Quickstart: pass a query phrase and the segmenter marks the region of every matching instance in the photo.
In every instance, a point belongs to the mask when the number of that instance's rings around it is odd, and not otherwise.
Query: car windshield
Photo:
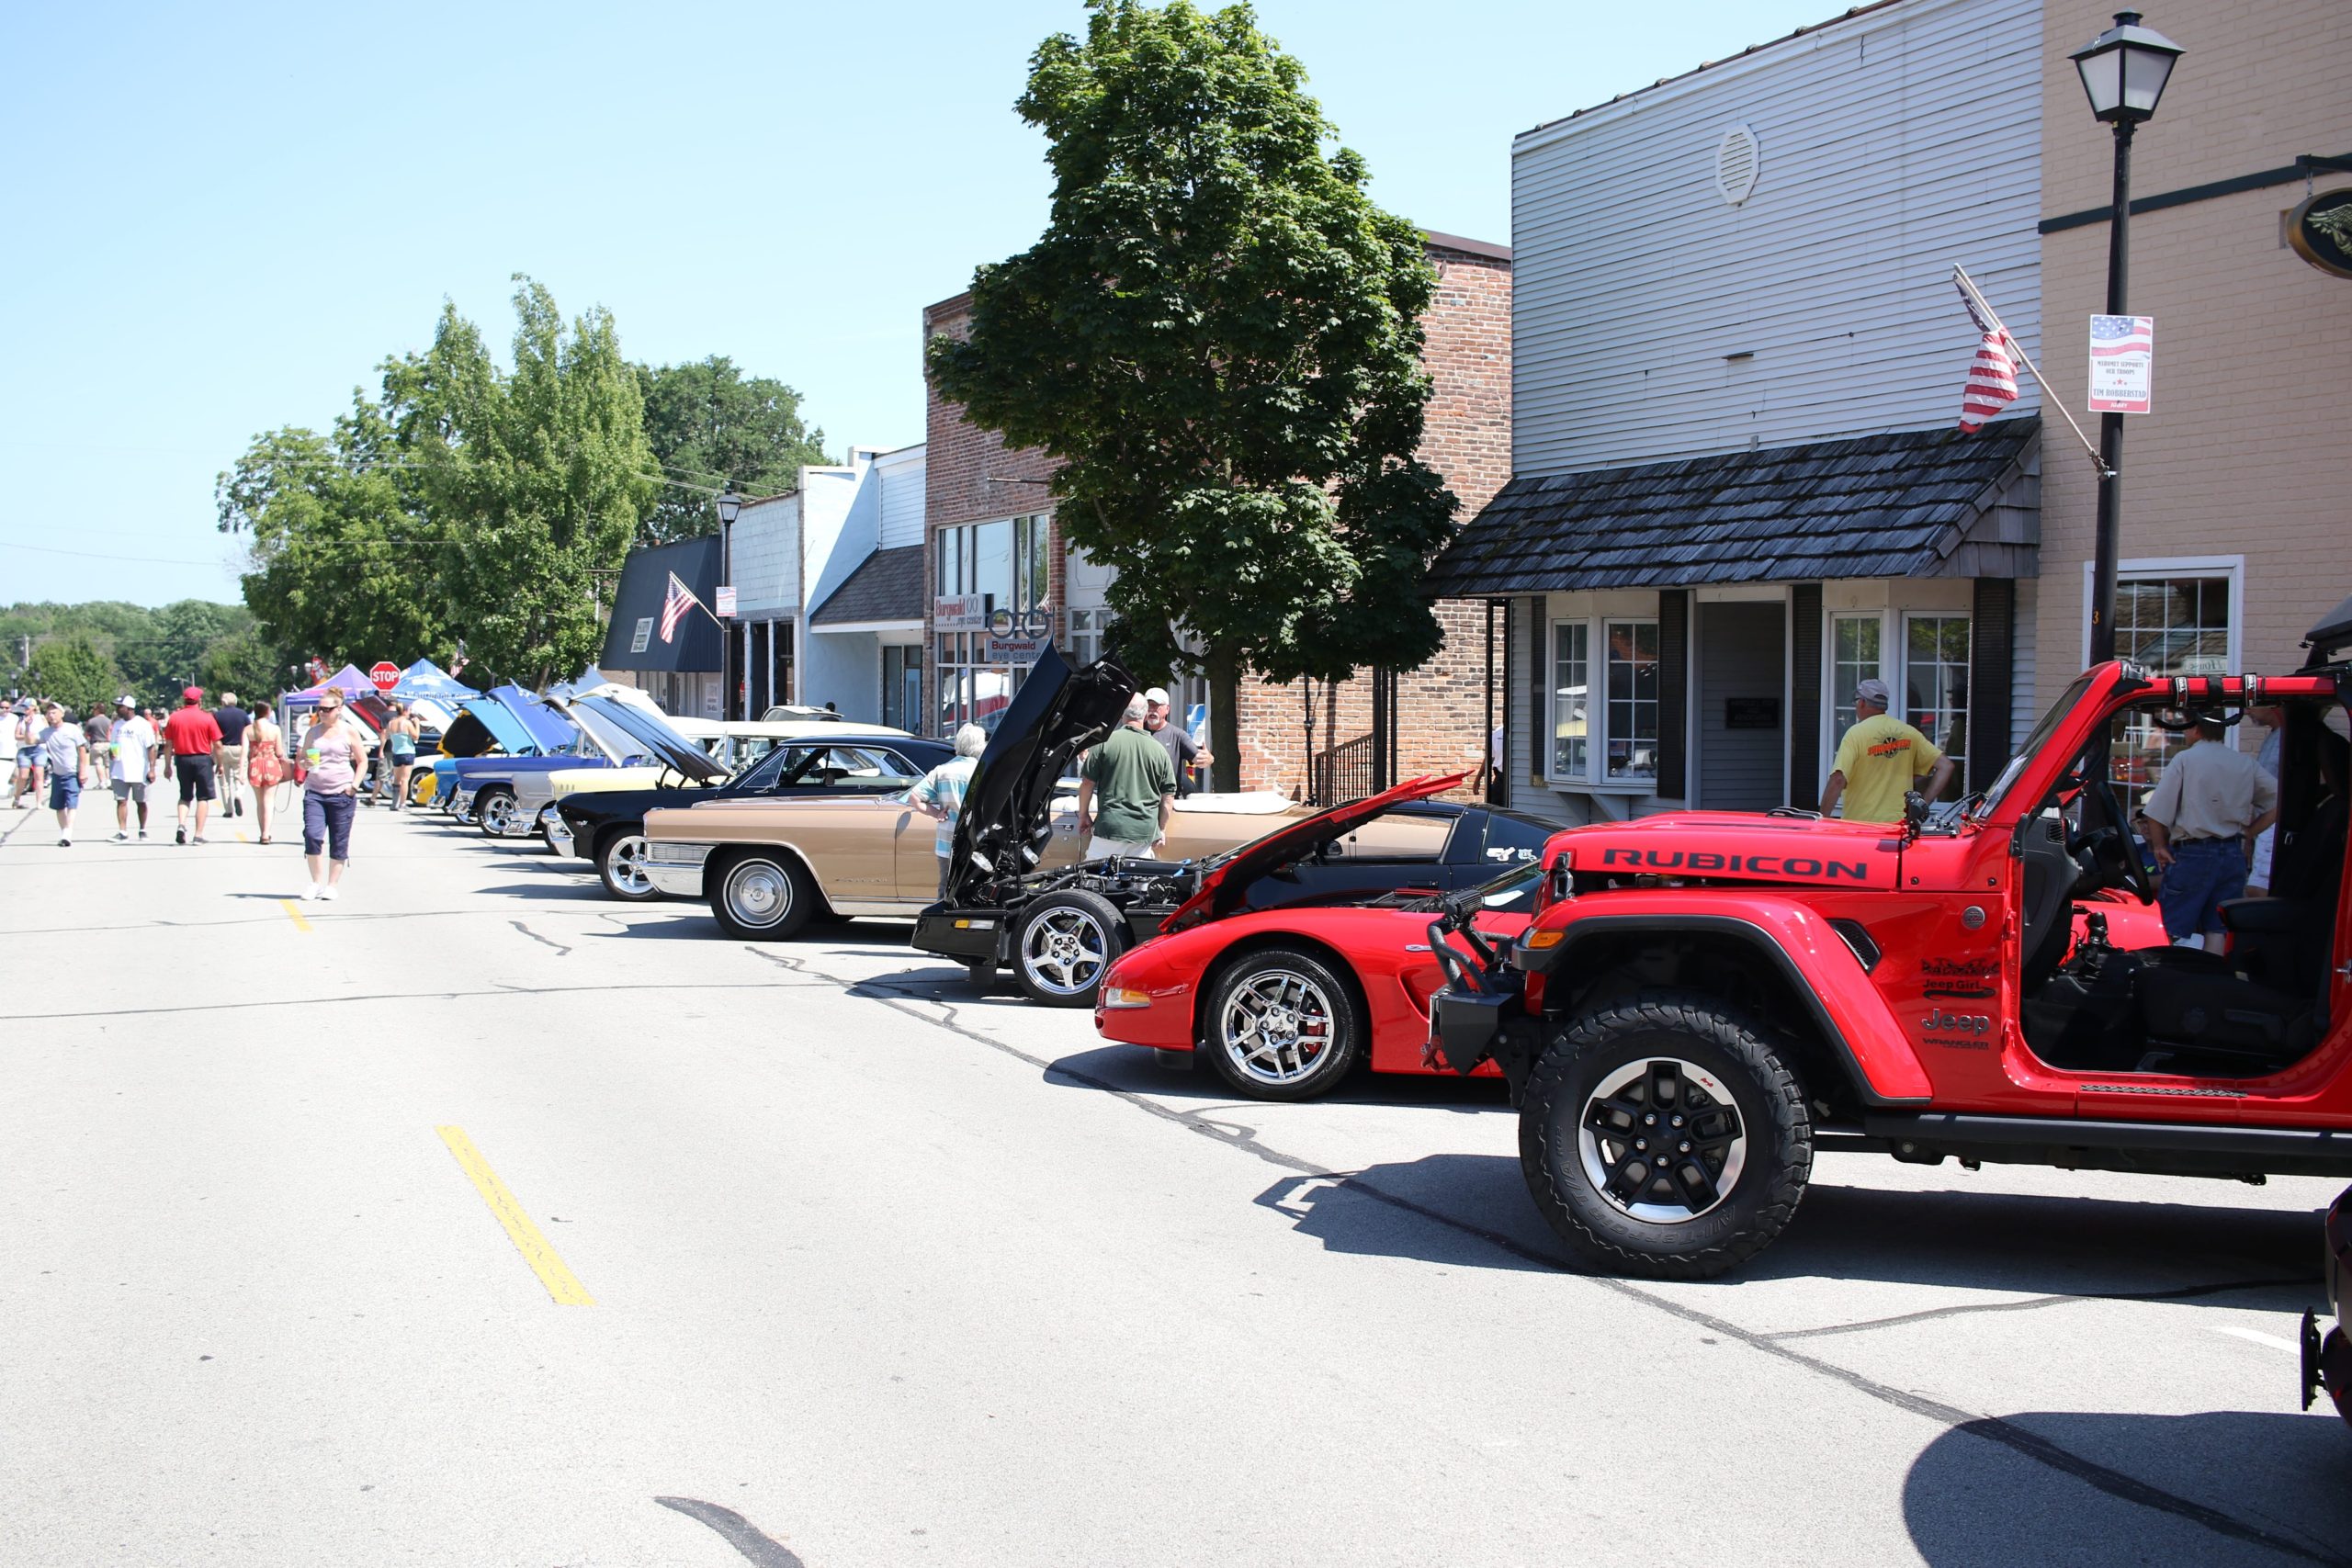
[[[1971,819],[1982,820],[1989,817],[1998,807],[2032,760],[2041,754],[2057,730],[2085,698],[2092,684],[2092,677],[2087,673],[2078,677],[2050,707],[2017,752],[2013,755],[1971,814]]]
[[[1519,863],[1476,889],[1480,909],[1505,912],[1528,912],[1533,908],[1534,895],[1543,874],[1541,861],[1532,859]]]

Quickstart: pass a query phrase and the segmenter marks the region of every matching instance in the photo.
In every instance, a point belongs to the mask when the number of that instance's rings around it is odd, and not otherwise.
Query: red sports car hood
[[[1470,774],[1466,772],[1447,775],[1426,776],[1403,783],[1383,792],[1329,808],[1281,828],[1205,865],[1196,892],[1161,922],[1161,932],[1171,932],[1228,914],[1239,908],[1249,886],[1260,878],[1337,840],[1355,827],[1397,805],[1441,794],[1460,785]]]
[[[1902,826],[1746,813],[1688,811],[1566,829],[1553,841],[1557,848],[1573,850],[1577,873],[1817,884],[1883,888],[1897,886]]]

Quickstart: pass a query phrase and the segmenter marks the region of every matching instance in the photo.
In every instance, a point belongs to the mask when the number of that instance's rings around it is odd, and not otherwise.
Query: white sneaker
[[[308,886],[303,893],[300,896],[302,901],[316,901],[322,897],[322,891],[319,885],[313,884]]]
[[[130,841],[130,835],[127,831],[118,830],[112,837],[112,841],[119,842],[125,842]]]
[[[320,888],[318,897],[322,900],[329,901],[335,900],[339,896],[339,888],[332,884]]]
[[[61,847],[70,847],[73,841],[70,833],[62,833],[58,842]]]

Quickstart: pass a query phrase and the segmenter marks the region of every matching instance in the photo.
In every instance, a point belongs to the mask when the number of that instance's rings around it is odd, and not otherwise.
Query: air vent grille
[[[1720,193],[1728,205],[1740,206],[1749,197],[1757,183],[1760,163],[1760,148],[1752,129],[1743,124],[1734,126],[1724,134],[1715,155],[1715,183]]]

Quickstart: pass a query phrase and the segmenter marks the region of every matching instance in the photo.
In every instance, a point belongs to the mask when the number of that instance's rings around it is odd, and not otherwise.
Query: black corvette
[[[642,871],[645,815],[651,809],[691,806],[714,799],[749,795],[783,796],[842,793],[885,793],[903,789],[954,755],[946,743],[892,731],[869,731],[855,726],[827,724],[823,734],[783,741],[730,777],[701,785],[687,782],[697,775],[686,757],[664,758],[677,772],[678,784],[658,787],[575,793],[556,801],[563,832],[550,835],[557,850],[593,862],[610,897],[628,901],[647,901],[659,896]]]

